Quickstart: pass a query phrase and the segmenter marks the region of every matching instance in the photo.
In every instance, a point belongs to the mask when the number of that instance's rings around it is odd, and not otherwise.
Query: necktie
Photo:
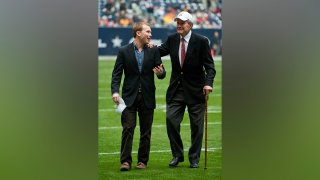
[[[181,53],[180,51],[181,59],[181,66],[182,68],[184,63],[185,57],[185,47],[184,38],[181,38]]]

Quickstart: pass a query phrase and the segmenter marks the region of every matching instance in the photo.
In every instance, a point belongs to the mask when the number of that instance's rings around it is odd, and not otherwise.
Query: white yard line
[[[110,129],[122,129],[122,126],[113,126],[109,127],[99,127],[99,130]],[[208,125],[213,125],[222,124],[221,122],[208,122]],[[154,125],[151,127],[155,128],[159,128],[166,127],[166,125]],[[187,123],[185,124],[181,124],[181,126],[189,126],[191,125]],[[139,128],[139,126],[135,127],[138,128]]]
[[[118,155],[121,153],[119,152],[103,152],[99,153],[99,155]],[[153,151],[150,151],[150,153],[158,153],[171,152],[171,150],[157,150]],[[221,150],[223,148],[219,147],[217,148],[208,148],[207,151],[209,152],[213,152],[217,150]],[[136,151],[132,151],[132,154],[137,154],[138,152]],[[188,149],[184,149],[185,152],[188,152]],[[202,148],[202,151],[204,151],[204,148]]]

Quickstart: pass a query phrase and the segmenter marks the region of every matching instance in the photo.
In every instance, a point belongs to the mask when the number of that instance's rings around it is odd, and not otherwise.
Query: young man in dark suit
[[[121,123],[123,128],[122,135],[120,158],[121,165],[120,170],[123,171],[127,171],[131,168],[132,158],[131,154],[134,131],[136,124],[136,115],[138,111],[140,130],[140,140],[138,152],[138,163],[136,168],[141,169],[146,169],[149,158],[151,133],[151,128],[153,120],[154,110],[156,106],[155,99],[155,93],[154,74],[156,74],[159,79],[165,78],[166,73],[163,67],[159,52],[156,48],[147,48],[146,44],[150,43],[151,36],[151,29],[149,25],[143,22],[133,25],[133,33],[134,41],[119,50],[112,74],[112,79],[111,88],[113,101],[118,105],[120,100],[119,91],[123,71],[124,73],[124,79],[122,89],[122,97],[127,107],[123,110],[121,117]]]
[[[212,92],[213,82],[216,73],[213,60],[210,49],[208,39],[191,31],[193,24],[193,16],[187,12],[180,12],[174,20],[177,22],[177,32],[169,36],[164,44],[158,47],[161,56],[170,55],[172,66],[172,72],[169,87],[168,87],[166,96],[167,108],[166,119],[167,131],[170,143],[173,159],[170,161],[169,166],[177,166],[179,162],[184,162],[184,149],[180,134],[180,125],[183,119],[185,109],[187,106],[190,120],[191,134],[191,146],[189,149],[188,156],[190,164],[190,168],[198,168],[202,144],[204,124],[205,96]]]

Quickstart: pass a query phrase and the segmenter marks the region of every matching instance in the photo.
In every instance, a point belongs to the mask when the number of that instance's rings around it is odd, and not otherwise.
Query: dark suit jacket
[[[119,93],[119,91],[123,70],[124,72],[124,79],[122,89],[122,97],[128,107],[132,106],[138,93],[139,85],[140,83],[143,96],[143,98],[147,108],[152,109],[156,108],[155,98],[155,94],[154,73],[152,69],[162,63],[159,52],[156,48],[144,48],[144,56],[141,73],[139,72],[137,60],[135,56],[134,47],[133,43],[132,43],[120,48],[114,67],[112,75],[111,92],[114,93]],[[164,73],[157,78],[164,79],[166,73],[164,69]]]
[[[186,104],[195,104],[204,103],[205,97],[203,94],[203,87],[206,85],[213,87],[213,81],[216,73],[213,60],[210,49],[208,39],[203,36],[197,34],[192,32],[189,42],[183,68],[181,68],[179,60],[179,51],[180,37],[178,33],[175,33],[169,36],[165,43],[158,47],[161,56],[170,55],[172,66],[172,72],[169,85],[166,96],[166,101],[170,103],[172,99],[179,84],[182,83],[184,91],[184,96]]]

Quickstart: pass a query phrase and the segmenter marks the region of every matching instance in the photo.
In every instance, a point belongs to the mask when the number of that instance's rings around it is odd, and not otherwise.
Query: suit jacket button
[[[181,75],[183,75],[183,72],[181,72]]]

